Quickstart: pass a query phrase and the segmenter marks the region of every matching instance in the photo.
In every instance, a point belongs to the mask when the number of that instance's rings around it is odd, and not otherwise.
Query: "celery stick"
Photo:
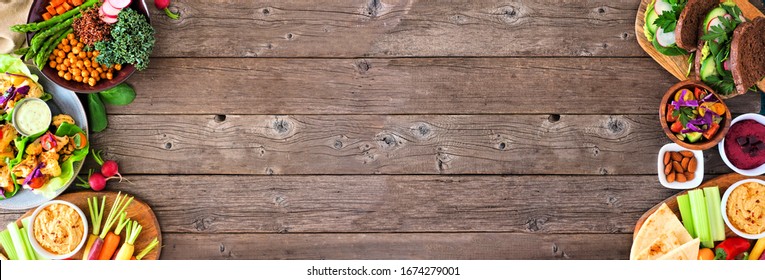
[[[9,260],[18,260],[18,254],[17,256],[10,234],[11,233],[7,230],[3,230],[5,231],[0,232],[0,244],[4,248],[6,253]]]
[[[677,197],[678,204],[681,215],[683,225],[693,238],[698,238],[698,234],[695,230],[691,208],[690,200],[688,195],[684,194]]]
[[[31,256],[33,256],[35,260],[47,260],[46,258],[37,253],[31,245],[31,241],[29,240],[29,236],[28,231],[31,229],[30,225],[31,221],[31,217],[27,217],[27,218],[22,219],[23,230],[22,233],[27,243],[30,255]]]
[[[716,186],[712,187],[708,187],[703,189],[705,196],[708,216],[710,228],[711,237],[713,241],[723,241],[725,238],[725,227],[721,211],[721,201],[719,188]]]
[[[6,226],[9,232],[15,249],[18,256],[19,260],[29,260],[29,257],[26,252],[26,248],[24,244],[23,239],[21,232],[15,222],[11,222]]]
[[[25,224],[22,219],[22,228],[20,228],[20,234],[25,250],[25,252],[29,260],[37,260],[36,256],[29,240],[26,229],[28,228],[28,224]]]
[[[706,207],[706,202],[704,196],[703,190],[695,190],[688,192],[690,200],[692,214],[696,231],[701,241],[702,247],[709,248],[714,248],[714,243],[712,240],[710,230],[708,217]]]

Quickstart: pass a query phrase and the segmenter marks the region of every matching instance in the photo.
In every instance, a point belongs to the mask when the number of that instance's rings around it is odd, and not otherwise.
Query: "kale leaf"
[[[149,63],[149,57],[155,44],[154,31],[153,27],[149,24],[144,16],[129,8],[121,10],[118,16],[118,21],[111,30],[111,39],[95,43],[95,47],[99,52],[97,62],[107,65],[122,64],[132,64],[140,71],[146,69]]]

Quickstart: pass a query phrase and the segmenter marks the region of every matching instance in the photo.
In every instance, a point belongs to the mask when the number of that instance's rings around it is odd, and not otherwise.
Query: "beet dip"
[[[725,142],[724,146],[725,152],[731,164],[740,169],[745,170],[755,169],[765,163],[765,130],[765,126],[753,120],[743,120],[732,125],[725,137]]]

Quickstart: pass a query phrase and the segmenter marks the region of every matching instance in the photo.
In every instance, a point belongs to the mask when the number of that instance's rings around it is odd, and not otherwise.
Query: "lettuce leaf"
[[[44,185],[41,188],[33,190],[33,193],[42,195],[46,197],[51,198],[55,196],[55,192],[66,186],[67,183],[76,175],[74,172],[74,164],[85,159],[89,151],[89,142],[84,148],[75,150],[67,160],[60,164],[62,174],[57,177],[52,178]],[[56,136],[73,136],[78,133],[84,133],[80,127],[69,123],[62,123],[56,131]]]
[[[38,82],[38,76],[31,73],[27,65],[20,59],[7,54],[0,54],[0,73],[4,73],[21,74],[25,75],[30,78],[36,82]]]

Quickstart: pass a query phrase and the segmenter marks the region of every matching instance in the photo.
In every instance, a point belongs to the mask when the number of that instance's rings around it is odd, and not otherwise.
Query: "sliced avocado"
[[[646,16],[645,20],[647,29],[653,34],[655,34],[659,26],[655,24],[656,18],[657,20],[659,16],[654,12],[653,11],[653,7],[651,7],[651,9],[646,12]]]
[[[652,43],[655,49],[659,52],[665,55],[669,56],[673,56],[684,55],[689,54],[685,50],[680,48],[675,44],[669,47],[664,47],[659,44],[657,40],[658,39],[654,37],[652,41]]]
[[[717,7],[709,12],[704,21],[703,27],[704,33],[705,34],[707,33],[707,29],[710,21],[721,16],[723,16],[728,13],[727,12],[724,8],[720,7]]]
[[[690,132],[686,134],[686,138],[690,143],[694,143],[700,140],[701,139],[703,134],[700,132]]]
[[[718,76],[718,74],[716,68],[716,64],[713,57],[710,56],[701,62],[700,77],[702,81],[707,82],[709,81],[709,77],[714,76]]]

